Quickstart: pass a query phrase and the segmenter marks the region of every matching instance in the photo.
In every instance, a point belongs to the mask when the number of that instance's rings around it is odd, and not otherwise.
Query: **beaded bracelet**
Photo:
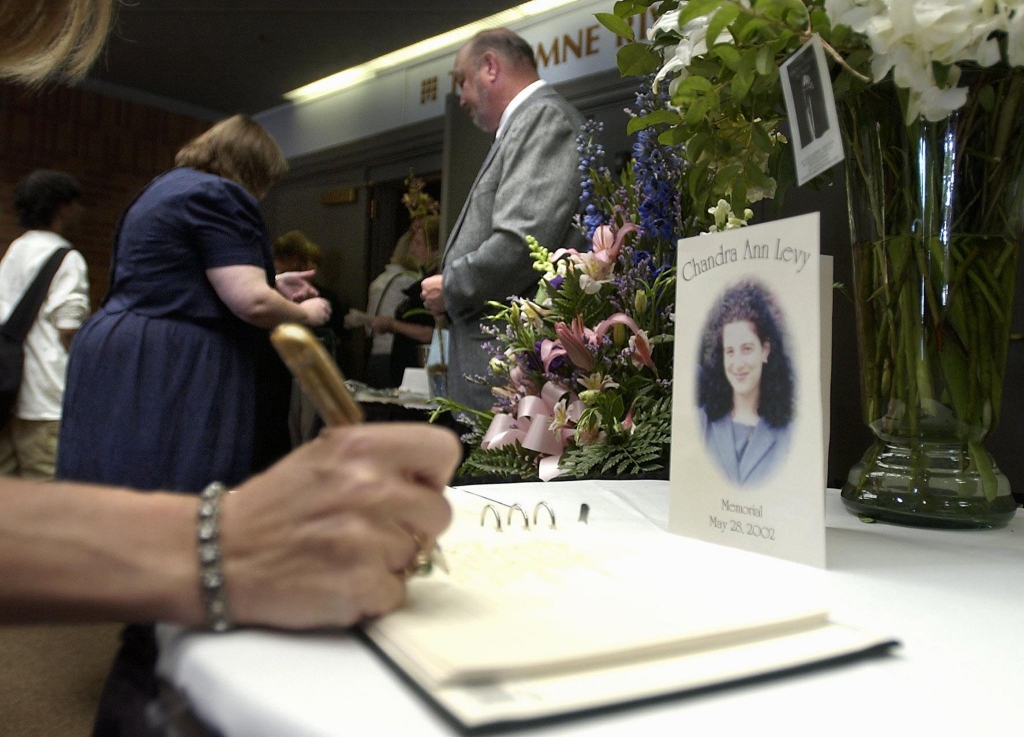
[[[226,632],[232,625],[229,619],[219,538],[220,530],[220,500],[227,491],[221,482],[213,482],[201,491],[197,515],[197,533],[200,568],[200,582],[203,589],[208,626],[215,632]]]

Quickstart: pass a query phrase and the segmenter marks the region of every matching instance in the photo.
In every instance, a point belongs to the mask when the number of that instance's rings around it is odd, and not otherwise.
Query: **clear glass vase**
[[[1024,74],[1007,69],[967,70],[960,82],[970,86],[968,103],[943,121],[904,123],[905,95],[890,83],[875,84],[854,96],[841,108],[853,261],[853,289],[857,320],[863,418],[875,435],[874,443],[850,472],[841,494],[847,509],[865,518],[929,527],[979,528],[1003,525],[1014,515],[1015,505],[1007,478],[1001,473],[983,443],[997,423],[1000,410],[1024,204],[1024,129],[1021,121]]]

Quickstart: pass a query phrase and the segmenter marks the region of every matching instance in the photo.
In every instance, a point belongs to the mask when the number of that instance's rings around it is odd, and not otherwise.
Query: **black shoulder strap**
[[[44,264],[12,312],[5,324],[0,329],[8,338],[18,342],[23,342],[40,308],[48,293],[50,284],[62,262],[71,249],[64,247],[56,250]]]

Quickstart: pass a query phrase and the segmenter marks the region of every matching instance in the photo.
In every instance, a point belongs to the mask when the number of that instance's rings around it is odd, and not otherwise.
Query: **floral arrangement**
[[[896,115],[910,126],[927,126],[973,104],[993,122],[1013,117],[1024,90],[1008,80],[971,82],[972,69],[1013,68],[1024,58],[1024,0],[644,0],[619,0],[611,13],[598,13],[597,20],[627,41],[617,54],[621,72],[645,78],[627,131],[636,135],[633,164],[617,179],[602,166],[591,128],[580,139],[583,214],[578,225],[591,244],[584,253],[535,242],[530,248],[542,277],[537,296],[496,306],[491,345],[496,411],[476,414],[469,438],[475,447],[462,472],[551,477],[632,472],[664,467],[669,436],[675,243],[681,237],[743,226],[753,217],[752,204],[771,199],[780,205],[786,190],[796,182],[793,151],[785,131],[786,120],[779,66],[817,33],[826,49],[837,103],[851,112],[884,81],[895,89]],[[906,375],[913,334],[905,345],[894,339],[881,340],[877,374],[884,413],[931,406]],[[904,288],[917,256],[890,257],[881,234],[876,256],[885,266],[858,288],[876,300],[891,337],[900,333],[894,301],[914,299]],[[1000,276],[980,285],[964,276],[956,285],[964,296],[1005,303],[1007,256],[994,256]],[[934,340],[960,343],[965,324],[941,326],[959,311],[933,315]],[[653,8],[657,19],[647,39],[637,39],[627,20]],[[971,179],[987,192],[1005,180],[991,169]],[[892,201],[875,201],[875,221],[892,222]],[[954,258],[954,270],[978,258],[969,248]],[[1013,126],[1005,125],[985,140],[1004,143]],[[866,181],[881,174],[861,167],[853,173]],[[948,370],[962,379],[971,373],[954,366]],[[847,139],[857,132],[847,115]],[[892,161],[892,175],[907,163]],[[992,412],[974,403],[971,413]],[[927,257],[928,243],[914,246]]]
[[[601,124],[586,123],[579,138],[582,213],[576,225],[589,244],[586,251],[528,240],[535,267],[542,275],[533,298],[513,297],[508,305],[498,305],[488,328],[494,412],[473,413],[444,399],[440,408],[471,415],[474,429],[465,438],[473,448],[460,473],[543,478],[630,474],[666,469],[671,425],[671,370],[675,291],[674,244],[680,236],[694,232],[680,180],[687,170],[676,146],[659,143],[656,131],[646,125],[638,129],[631,162],[617,178],[603,163],[603,148],[595,142]],[[667,100],[650,89],[650,77],[638,96],[633,117],[642,119]]]
[[[942,437],[964,448],[964,463],[981,474],[989,500],[996,494],[996,479],[980,441],[994,427],[998,414],[1019,243],[1024,135],[1024,0],[623,0],[597,19],[629,42],[618,51],[623,73],[654,74],[657,86],[668,88],[668,104],[633,122],[636,126],[658,126],[660,142],[680,145],[688,165],[686,188],[698,215],[720,201],[718,221],[768,198],[779,202],[795,180],[793,149],[786,136],[780,65],[817,33],[826,52],[846,153],[846,180],[849,193],[865,419],[880,438]],[[626,20],[653,7],[658,18],[646,39],[637,39]],[[922,453],[913,452],[913,478],[926,478]],[[878,459],[865,456],[868,469]]]
[[[669,104],[633,124],[661,126],[660,141],[681,145],[690,167],[687,185],[698,212],[723,198],[736,213],[763,199],[779,198],[794,181],[792,150],[778,127],[786,120],[778,66],[817,33],[833,63],[834,96],[842,105],[875,81],[890,80],[904,92],[902,105],[905,122],[941,120],[967,103],[969,89],[960,83],[964,67],[1018,66],[1024,63],[1024,0],[690,0],[624,0],[615,4],[615,12],[597,14],[598,21],[630,42],[619,50],[619,69],[625,74],[656,73],[656,83],[669,86]],[[646,39],[637,39],[626,20],[653,7],[658,18]]]

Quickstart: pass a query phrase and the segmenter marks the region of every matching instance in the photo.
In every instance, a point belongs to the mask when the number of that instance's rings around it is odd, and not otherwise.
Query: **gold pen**
[[[293,323],[285,323],[278,326],[271,332],[270,339],[273,345],[303,390],[309,397],[328,426],[343,426],[361,423],[365,418],[363,411],[346,386],[342,373],[321,343],[307,327]],[[407,574],[428,574],[436,564],[443,572],[448,573],[448,565],[436,541],[430,555],[421,548]],[[414,540],[419,544],[419,539],[414,535]]]

